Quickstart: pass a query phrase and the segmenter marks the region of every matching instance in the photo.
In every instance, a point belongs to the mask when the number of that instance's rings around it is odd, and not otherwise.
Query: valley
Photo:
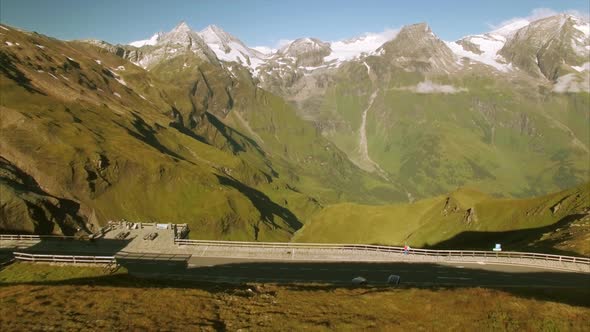
[[[590,10],[587,0],[555,1],[526,0],[485,2],[421,0],[405,1],[132,1],[0,0],[0,331],[18,331],[587,331],[590,324]]]
[[[585,245],[587,224],[564,220],[586,220],[588,209],[590,92],[586,87],[590,72],[586,66],[590,43],[589,24],[577,16],[560,15],[514,24],[452,42],[443,41],[424,23],[408,25],[382,36],[369,34],[345,41],[325,42],[315,38],[298,38],[279,49],[265,53],[250,47],[216,25],[196,32],[184,21],[168,32],[158,32],[150,38],[125,45],[96,40],[65,41],[3,25],[0,39],[2,124],[0,133],[2,205],[0,227],[4,232],[77,235],[93,232],[110,220],[187,223],[198,239],[375,243],[397,245],[410,242],[417,246],[487,247],[494,236],[510,239],[510,232],[540,229],[515,243],[516,249],[561,251],[547,239],[560,236],[563,227],[545,228],[563,224],[577,231],[570,252],[587,255]],[[574,204],[554,215],[550,201],[570,198],[577,194]],[[535,53],[538,59],[533,65],[528,59]],[[559,42],[560,52],[550,48]]]

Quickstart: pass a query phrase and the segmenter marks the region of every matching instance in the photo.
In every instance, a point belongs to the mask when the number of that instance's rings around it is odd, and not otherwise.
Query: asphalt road
[[[550,287],[581,287],[590,288],[590,273],[575,273],[546,269],[541,267],[458,262],[452,263],[400,262],[328,262],[260,260],[243,258],[223,258],[192,256],[186,253],[178,254],[125,254],[124,250],[131,240],[122,240],[102,239],[96,242],[64,240],[46,240],[18,250],[46,254],[116,255],[117,261],[135,275],[160,278],[173,278],[203,281],[235,283],[253,282],[351,284],[351,279],[360,276],[366,278],[370,284],[385,284],[389,275],[393,274],[401,276],[402,284],[413,285],[517,286]],[[7,248],[0,250],[0,261],[9,259],[8,251],[15,250]]]
[[[532,267],[475,263],[447,263],[443,264],[425,263],[371,263],[349,262],[342,263],[324,262],[304,262],[300,261],[286,262],[263,260],[218,258],[191,257],[183,262],[142,259],[125,260],[121,264],[127,268],[131,274],[145,277],[149,277],[233,283],[256,282],[281,283],[306,283],[351,284],[351,279],[358,276],[366,278],[369,284],[380,285],[385,284],[389,275],[394,274],[401,276],[402,284],[423,286],[434,285],[485,286],[577,287],[590,288],[590,274],[565,272]]]

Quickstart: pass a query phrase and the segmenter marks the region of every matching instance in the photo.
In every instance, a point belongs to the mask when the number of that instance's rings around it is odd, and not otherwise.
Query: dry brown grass
[[[23,272],[34,268],[18,263],[0,272],[0,324],[2,331],[41,330],[100,330],[104,331],[167,330],[187,331],[202,330],[287,330],[291,331],[314,330],[381,330],[385,331],[408,330],[496,331],[500,330],[519,331],[540,331],[587,330],[590,325],[590,289],[530,290],[524,289],[498,290],[475,288],[451,288],[433,289],[343,288],[319,285],[229,285],[193,284],[143,280],[121,275],[64,280],[64,270],[54,272],[60,267],[35,266],[45,278],[40,282],[35,282],[33,277],[26,281],[12,281],[10,275]],[[60,277],[53,278],[52,273],[57,273]]]

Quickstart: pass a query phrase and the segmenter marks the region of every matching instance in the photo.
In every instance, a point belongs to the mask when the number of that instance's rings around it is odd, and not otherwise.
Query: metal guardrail
[[[284,243],[262,242],[224,241],[197,240],[175,239],[175,244],[182,245],[191,245],[228,247],[249,248],[271,248],[291,250],[296,249],[337,250],[361,252],[366,251],[372,252],[393,253],[403,254],[404,248],[400,247],[356,244],[332,244],[310,243]],[[444,250],[416,249],[412,248],[408,253],[412,255],[429,256],[439,257],[488,258],[527,259],[582,264],[590,266],[590,258],[537,253],[500,251],[501,252],[470,250]]]
[[[0,240],[10,240],[14,241],[29,240],[53,239],[74,239],[77,237],[73,236],[49,235],[12,235],[0,234]]]
[[[67,255],[54,255],[36,254],[32,254],[20,252],[13,252],[14,259],[22,261],[37,262],[69,263],[76,264],[109,264],[116,263],[115,257],[111,256],[89,256]]]

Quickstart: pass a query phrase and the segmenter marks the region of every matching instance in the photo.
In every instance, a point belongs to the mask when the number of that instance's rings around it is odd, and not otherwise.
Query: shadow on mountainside
[[[291,211],[276,203],[263,193],[251,187],[247,186],[236,180],[228,177],[215,174],[221,185],[233,187],[247,197],[260,213],[262,219],[266,223],[274,227],[280,227],[275,220],[275,216],[282,218],[286,222],[290,229],[294,231],[300,229],[303,225]]]
[[[180,155],[172,151],[162,144],[160,142],[157,138],[156,135],[157,132],[150,126],[140,117],[134,112],[132,113],[133,119],[133,126],[136,131],[133,130],[115,121],[112,122],[126,131],[130,135],[142,142],[152,147],[162,154],[165,154],[173,158],[174,161],[182,160],[192,164],[192,162],[187,160]]]
[[[206,111],[205,115],[208,123],[214,128],[214,132],[221,134],[227,143],[230,150],[235,154],[246,151],[247,145],[252,146],[257,152],[263,156],[266,155],[257,142],[233,128],[226,125],[214,115]],[[243,144],[239,142],[234,138],[234,134],[238,136],[238,137],[245,142]]]
[[[424,246],[425,249],[454,249],[491,250],[496,243],[501,243],[503,250],[510,251],[521,251],[551,253],[560,255],[581,256],[579,253],[571,251],[557,249],[553,247],[560,241],[543,241],[542,245],[528,245],[531,243],[542,238],[543,234],[556,231],[558,229],[566,227],[573,222],[585,216],[585,214],[573,214],[565,217],[553,224],[544,227],[507,231],[500,231],[496,232],[488,231],[468,231],[460,233],[447,240],[431,245]]]
[[[30,79],[21,71],[13,64],[13,60],[18,61],[16,58],[12,59],[5,53],[0,51],[0,73],[12,80],[17,84],[27,90],[28,92],[41,94],[42,95],[47,95],[33,86]]]

